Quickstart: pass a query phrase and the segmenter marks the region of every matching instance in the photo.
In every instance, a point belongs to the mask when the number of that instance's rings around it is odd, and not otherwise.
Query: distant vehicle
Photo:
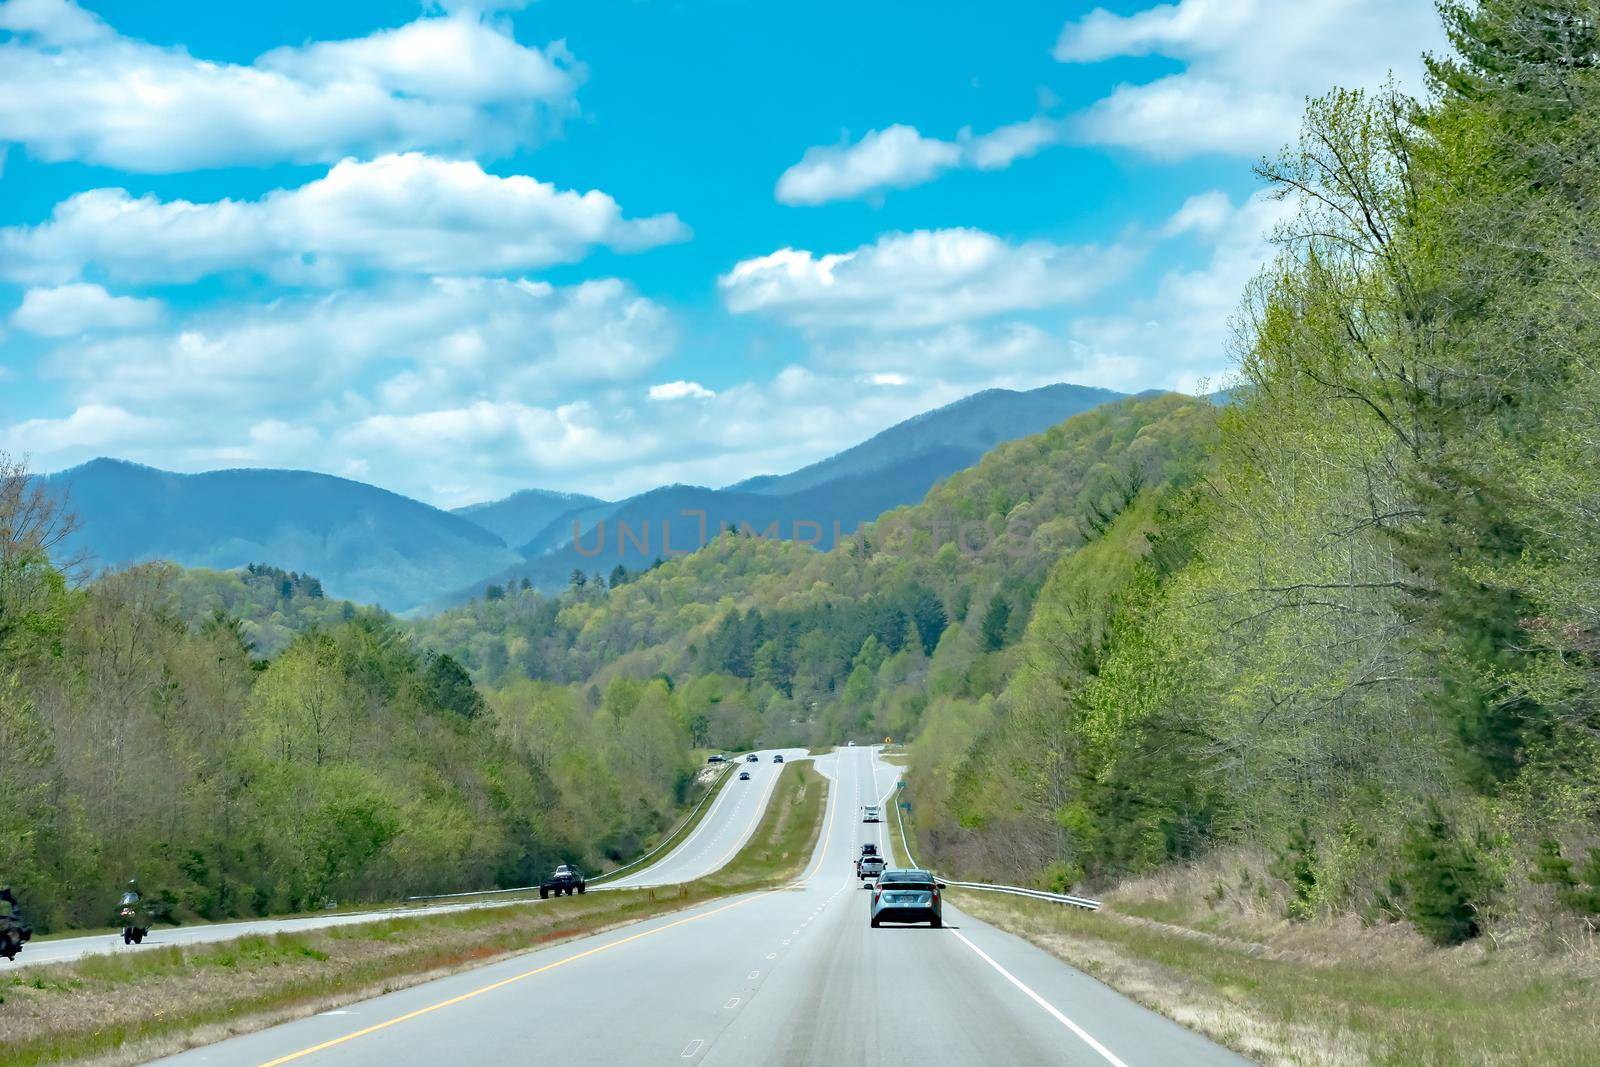
[[[31,939],[32,929],[24,920],[15,897],[9,887],[0,888],[0,956],[4,956],[7,960],[14,960],[24,944]]]
[[[752,752],[746,755],[746,762],[758,762],[759,758],[757,754]]]
[[[865,842],[860,845],[861,856],[866,856],[870,855],[874,856],[879,855],[878,845],[873,842]]]
[[[125,944],[140,944],[148,934],[153,921],[147,909],[143,906],[141,894],[134,888],[134,884],[130,881],[129,888],[120,898],[118,904],[118,921],[121,928],[121,935]]]
[[[565,864],[557,867],[552,874],[540,884],[540,898],[544,899],[551,895],[570,895],[575,892],[581,894],[586,891],[586,883],[584,878],[576,868]]]
[[[718,764],[726,762],[726,760],[724,756],[720,754],[713,754],[707,757],[707,764]]]
[[[942,911],[941,892],[946,886],[937,881],[931,872],[917,869],[892,869],[881,872],[872,893],[869,913],[871,926],[876,929],[883,922],[910,923],[927,922],[934,928],[942,927]]]
[[[869,805],[862,808],[862,821],[865,823],[879,823],[883,821],[881,810],[877,805]]]
[[[772,762],[776,764],[780,764],[784,762],[783,754],[779,753],[773,755]]]
[[[847,747],[855,747],[855,742],[853,741],[848,741],[847,743]]]
[[[751,774],[747,771],[741,771],[738,777],[740,781],[747,781],[751,780]]]
[[[865,883],[880,876],[886,868],[886,863],[881,856],[874,854],[864,854],[855,861],[857,877]]]

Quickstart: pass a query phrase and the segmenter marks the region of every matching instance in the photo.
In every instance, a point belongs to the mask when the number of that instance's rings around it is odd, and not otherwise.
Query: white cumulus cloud
[[[800,205],[820,203],[859,196],[886,188],[902,188],[923,183],[959,162],[961,153],[957,145],[922,136],[915,128],[898,123],[880,131],[871,131],[854,144],[839,146],[815,146],[806,151],[800,162],[786,170],[777,181],[776,195],[779,202]]]
[[[424,410],[449,400],[488,396],[545,402],[574,389],[628,380],[655,364],[672,347],[673,331],[665,310],[613,278],[560,287],[532,281],[473,278],[399,281],[374,288],[277,301],[264,306],[223,307],[189,316],[164,330],[96,339],[56,350],[49,361],[50,373],[64,380],[69,395],[79,403],[114,404],[133,410],[186,410],[203,417],[248,413],[254,420],[303,418],[309,408],[337,402],[393,411]]]
[[[1072,339],[1108,359],[1128,361],[1134,379],[1191,392],[1205,381],[1212,390],[1224,382],[1230,363],[1230,320],[1239,308],[1248,282],[1277,252],[1272,240],[1275,230],[1292,216],[1296,203],[1261,190],[1236,205],[1224,193],[1212,192],[1192,196],[1168,221],[1162,232],[1172,237],[1183,236],[1194,242],[1204,258],[1197,263],[1174,266],[1159,276],[1150,292],[1109,314],[1084,315],[1069,326]]]
[[[157,46],[120,35],[96,16],[65,0],[6,0],[0,4],[0,142],[20,143],[36,158],[47,161],[75,160],[143,172],[171,172],[208,167],[320,161],[418,148],[502,154],[540,138],[571,109],[582,70],[560,41],[544,49],[523,46],[513,38],[508,24],[473,10],[422,19],[361,38],[274,49],[248,65],[204,60],[179,47]]]
[[[627,220],[616,201],[601,191],[574,192],[518,175],[502,178],[485,172],[478,164],[409,152],[368,161],[343,160],[321,178],[250,201],[223,200],[205,203],[132,196],[120,188],[93,189],[61,201],[44,224],[0,229],[0,275],[28,283],[60,282],[81,276],[92,266],[116,281],[183,283],[224,270],[263,272],[281,281],[337,281],[352,269],[429,274],[514,273],[578,259],[597,244],[631,252],[687,237],[687,229],[672,213]]]
[[[1271,151],[1293,138],[1307,96],[1319,94],[1336,85],[1353,88],[1377,86],[1392,72],[1402,84],[1416,90],[1421,84],[1421,54],[1445,44],[1431,0],[1180,0],[1124,15],[1098,9],[1065,24],[1053,53],[1060,62],[1089,63],[1124,56],[1160,56],[1183,61],[1186,70],[1141,84],[1123,84],[1077,117],[1074,134],[1087,142],[1125,147],[1167,158],[1210,152],[1252,155]]]
[[[926,137],[911,125],[897,124],[870,132],[854,143],[809,148],[800,161],[782,173],[775,188],[778,202],[794,205],[812,205],[873,195],[891,188],[906,188],[928,182],[952,168],[1002,169],[1062,140],[1063,130],[1059,120],[1038,116],[977,135],[964,128],[953,142]]]
[[[764,312],[798,325],[818,327],[860,327],[887,331],[969,321],[1002,314],[1076,302],[1123,276],[1138,258],[1133,249],[1067,246],[1041,240],[1014,244],[978,229],[954,228],[889,234],[850,252],[820,255],[790,248],[738,263],[718,281],[726,305],[732,313]]]
[[[165,419],[134,414],[114,405],[89,404],[77,408],[61,418],[37,418],[22,421],[0,430],[0,440],[8,451],[43,459],[48,463],[50,457],[65,454],[70,457],[69,462],[78,462],[104,451],[120,451],[159,443],[171,427]]]
[[[667,401],[685,399],[709,399],[716,396],[715,392],[694,381],[678,380],[670,382],[653,385],[648,390],[649,399],[656,401]]]
[[[100,285],[79,283],[50,288],[32,288],[25,293],[21,304],[10,318],[14,326],[35,334],[50,337],[62,337],[104,330],[137,330],[151,327],[161,320],[165,308],[160,300],[111,295]]]

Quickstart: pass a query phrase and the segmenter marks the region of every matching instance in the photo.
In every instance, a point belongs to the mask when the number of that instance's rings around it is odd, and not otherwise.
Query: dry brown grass
[[[1448,950],[1437,949],[1402,926],[1369,926],[1352,919],[1293,924],[1274,914],[1271,897],[1236,887],[1269,884],[1242,873],[1239,857],[1225,858],[1135,881],[1107,895],[1105,909],[1097,913],[991,894],[959,892],[959,905],[969,913],[1019,934],[1154,1009],[1263,1063],[1342,1067],[1355,1064],[1434,1065],[1592,1065],[1600,1061],[1600,1015],[1594,1010],[1600,985],[1600,957],[1591,941],[1572,942],[1560,952],[1526,929]]]

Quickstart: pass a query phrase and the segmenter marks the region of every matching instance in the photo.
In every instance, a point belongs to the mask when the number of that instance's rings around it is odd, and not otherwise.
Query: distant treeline
[[[6,462],[0,473],[0,818],[0,880],[12,885],[39,928],[106,925],[121,886],[135,876],[156,907],[177,918],[252,915],[427,892],[528,884],[562,859],[587,864],[636,854],[645,839],[675,817],[693,772],[687,736],[662,708],[612,699],[601,708],[560,687],[513,696],[481,691],[450,655],[422,650],[389,616],[348,606],[310,619],[270,659],[262,660],[238,616],[203,607],[209,598],[239,582],[320,604],[314,580],[261,567],[224,576],[154,564],[108,574],[74,588],[49,558],[71,521],[30,482],[19,464]]]

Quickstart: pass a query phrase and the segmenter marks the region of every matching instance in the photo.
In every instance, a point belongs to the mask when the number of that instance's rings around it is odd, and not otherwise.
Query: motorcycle
[[[119,921],[122,928],[121,934],[125,944],[139,944],[150,931],[151,918],[140,906],[140,899],[137,893],[130,892],[124,894],[119,903]]]
[[[31,939],[32,931],[30,927],[16,918],[0,919],[0,955],[9,961],[14,960],[24,944]]]
[[[8,961],[14,960],[24,944],[31,939],[32,929],[23,919],[14,899],[8,890],[0,891],[0,902],[7,906],[0,906],[0,956],[4,956]]]

